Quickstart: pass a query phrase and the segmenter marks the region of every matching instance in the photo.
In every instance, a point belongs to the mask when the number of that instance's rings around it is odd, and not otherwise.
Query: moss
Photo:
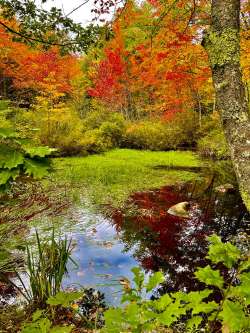
[[[245,205],[246,205],[246,207],[250,213],[250,196],[248,192],[243,189],[241,191],[241,195]]]
[[[228,28],[224,30],[221,34],[219,34],[213,31],[209,31],[205,38],[205,47],[209,55],[210,61],[212,67],[219,66],[223,66],[228,63],[239,63],[240,59],[239,40],[239,34],[237,30]]]

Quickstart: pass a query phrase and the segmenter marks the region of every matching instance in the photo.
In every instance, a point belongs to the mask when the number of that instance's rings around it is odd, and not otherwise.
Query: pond
[[[132,278],[131,268],[139,265],[147,272],[163,270],[166,276],[166,282],[162,287],[162,291],[191,290],[199,290],[201,287],[193,275],[196,268],[207,264],[206,256],[208,243],[206,237],[214,233],[220,235],[224,241],[229,240],[240,242],[241,246],[249,246],[245,235],[250,233],[249,227],[250,217],[240,197],[234,180],[231,174],[225,175],[225,170],[213,164],[213,168],[197,168],[189,172],[198,172],[199,177],[192,181],[179,182],[174,185],[168,185],[150,190],[136,191],[130,195],[121,207],[115,207],[110,204],[93,208],[82,196],[78,202],[69,204],[60,198],[58,207],[52,205],[50,201],[38,195],[42,202],[47,202],[48,209],[42,218],[32,219],[30,240],[36,228],[43,237],[50,234],[53,225],[58,235],[72,238],[74,249],[72,254],[73,258],[77,263],[77,267],[71,263],[68,268],[69,274],[64,278],[63,288],[84,286],[98,289],[104,293],[107,304],[118,304],[121,294],[122,287],[119,281],[123,277]],[[187,217],[174,216],[168,212],[169,208],[181,202],[190,202],[190,208]],[[164,171],[164,166],[159,165],[155,168]],[[43,210],[41,201],[38,206]],[[35,215],[30,211],[28,216]],[[230,184],[225,183],[230,179]]]
[[[69,277],[64,280],[65,286],[71,284],[78,284],[95,287],[104,292],[108,302],[114,304],[119,300],[120,292],[119,280],[122,276],[131,277],[130,271],[133,266],[139,265],[144,268],[146,272],[151,271],[163,270],[167,276],[167,280],[164,291],[183,290],[196,290],[201,287],[194,278],[193,274],[196,268],[206,265],[207,242],[206,237],[214,233],[220,235],[224,241],[230,240],[235,236],[235,241],[244,239],[244,232],[249,232],[250,217],[246,210],[237,191],[223,193],[215,191],[211,188],[201,188],[194,190],[194,184],[183,184],[174,186],[167,186],[157,190],[134,193],[129,199],[123,210],[111,210],[111,217],[99,214],[91,214],[84,209],[78,211],[79,230],[76,229],[68,234],[77,244],[72,257],[80,264],[77,270],[71,267]],[[185,218],[174,216],[168,213],[168,209],[177,203],[187,201],[191,202],[190,218]]]

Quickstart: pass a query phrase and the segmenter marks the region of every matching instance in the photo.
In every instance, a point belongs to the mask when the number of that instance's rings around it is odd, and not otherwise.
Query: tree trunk
[[[208,53],[212,71],[214,87],[215,87],[217,108],[220,114],[221,119],[227,142],[229,147],[234,168],[238,181],[243,199],[249,211],[250,209],[250,126],[249,111],[242,76],[240,64],[240,0],[212,0],[212,20],[210,29],[204,37],[203,44]]]

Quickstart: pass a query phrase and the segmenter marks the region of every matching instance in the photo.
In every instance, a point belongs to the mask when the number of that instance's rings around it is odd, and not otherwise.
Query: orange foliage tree
[[[182,17],[177,18],[173,12],[168,15],[161,21],[161,28],[157,31],[157,18],[161,5],[156,1],[148,1],[139,6],[130,0],[120,14],[119,12],[113,24],[114,39],[106,43],[104,57],[98,64],[94,64],[95,69],[91,75],[92,85],[89,94],[103,101],[129,111],[129,115],[136,116],[138,109],[144,109],[151,114],[164,115],[168,118],[174,113],[193,108],[200,104],[203,94],[203,87],[209,85],[211,98],[213,94],[212,86],[209,80],[211,76],[207,55],[197,40],[197,32],[199,25],[188,27]],[[112,59],[115,63],[121,67],[117,72],[111,65],[111,54],[115,54]],[[185,9],[180,6],[186,2],[180,1],[179,13]]]
[[[56,93],[69,94],[73,93],[74,80],[80,76],[81,72],[78,58],[74,55],[61,55],[60,51],[57,47],[53,47],[46,51],[38,48],[32,48],[21,42],[13,40],[13,36],[6,32],[3,27],[0,27],[0,60],[1,77],[7,77],[12,80],[12,84],[15,89],[21,89],[30,90],[36,93],[43,94],[48,94],[52,92]],[[8,23],[9,26],[16,26],[17,24],[14,20]]]

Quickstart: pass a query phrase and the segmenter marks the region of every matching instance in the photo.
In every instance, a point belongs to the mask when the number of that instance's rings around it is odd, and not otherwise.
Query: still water
[[[213,178],[209,184],[181,184],[174,186],[167,186],[156,190],[134,193],[128,200],[125,206],[120,210],[109,207],[106,214],[91,213],[88,209],[78,208],[74,213],[74,219],[78,222],[66,232],[67,236],[72,238],[75,245],[73,255],[74,260],[78,263],[78,267],[69,266],[69,276],[64,279],[64,287],[81,285],[87,287],[94,287],[104,292],[106,301],[111,304],[116,304],[119,300],[121,293],[121,287],[118,280],[123,276],[131,278],[131,268],[140,265],[146,272],[155,271],[161,269],[165,272],[167,278],[164,287],[164,291],[181,290],[197,290],[201,287],[195,279],[193,274],[196,268],[207,265],[206,255],[208,243],[206,237],[214,233],[220,235],[224,241],[231,240],[235,242],[240,241],[243,247],[249,247],[246,234],[249,234],[250,217],[246,210],[236,189],[217,188]],[[168,209],[175,204],[187,200],[191,205],[188,218],[177,217],[168,213]]]

